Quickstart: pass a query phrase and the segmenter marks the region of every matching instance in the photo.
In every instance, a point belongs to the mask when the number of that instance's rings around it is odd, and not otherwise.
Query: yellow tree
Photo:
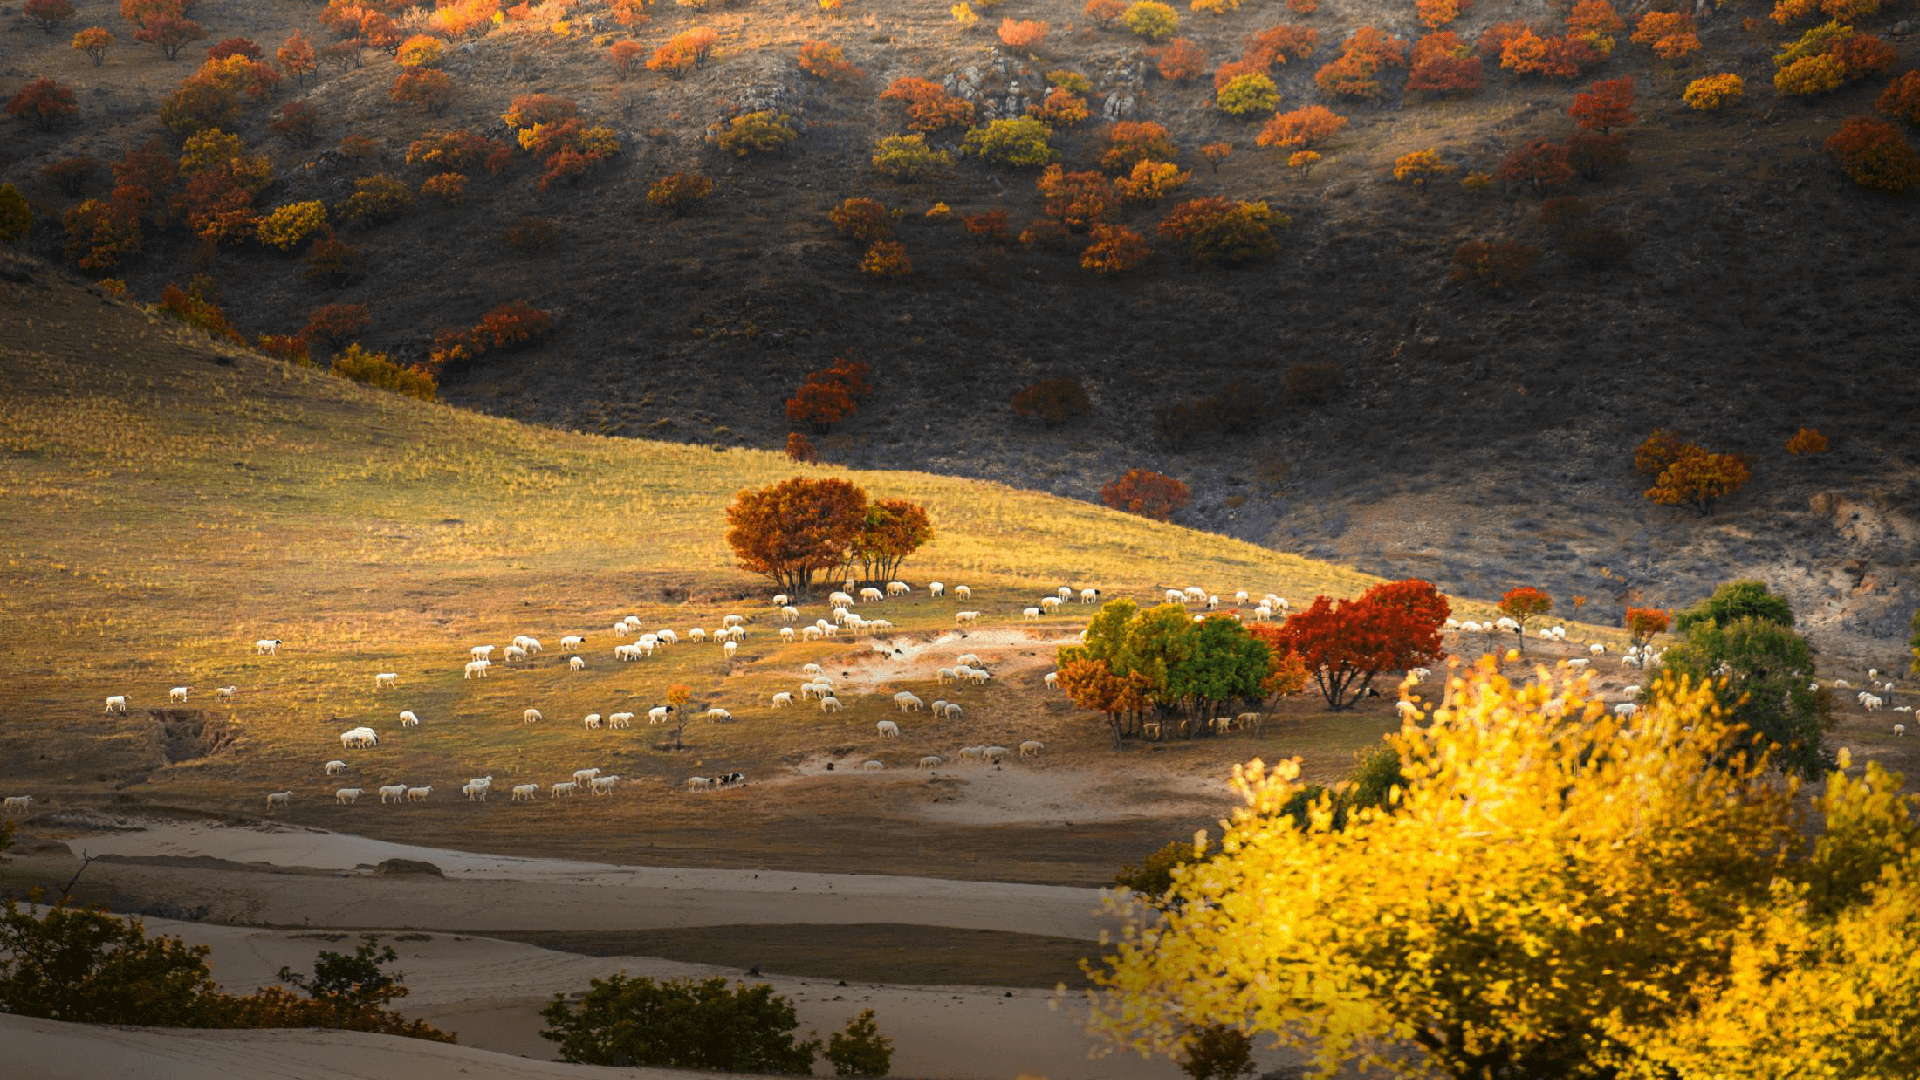
[[[1895,794],[1899,780],[1831,778],[1825,837],[1805,851],[1791,782],[1772,783],[1741,730],[1721,717],[1711,687],[1665,680],[1635,718],[1615,717],[1579,679],[1538,672],[1536,682],[1515,686],[1488,661],[1455,677],[1430,717],[1409,717],[1390,739],[1407,785],[1334,828],[1331,800],[1323,798],[1298,828],[1279,813],[1299,787],[1297,761],[1235,769],[1244,800],[1206,858],[1172,870],[1173,890],[1154,905],[1128,894],[1108,900],[1124,921],[1118,945],[1093,976],[1094,1029],[1141,1051],[1174,1054],[1189,1031],[1216,1023],[1313,1050],[1326,1076],[1350,1060],[1403,1077],[1585,1077],[1911,1076],[1920,1039],[1920,926],[1897,915],[1920,907],[1913,869],[1914,800]],[[1740,1037],[1777,1065],[1795,1058],[1866,1066],[1830,1071],[1720,1069],[1740,1054],[1723,1036],[1776,1004],[1784,1020]]]

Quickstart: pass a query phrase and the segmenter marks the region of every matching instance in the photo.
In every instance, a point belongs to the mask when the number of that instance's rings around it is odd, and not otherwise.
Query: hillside
[[[1905,419],[1920,402],[1906,359],[1917,201],[1855,186],[1820,147],[1844,116],[1863,113],[1912,60],[1911,4],[1889,4],[1857,21],[1897,51],[1892,67],[1815,98],[1777,97],[1771,58],[1813,21],[1776,25],[1758,3],[1695,8],[1703,50],[1671,61],[1626,40],[1574,80],[1518,76],[1489,64],[1483,89],[1458,96],[1405,91],[1406,73],[1389,69],[1379,100],[1328,97],[1312,76],[1362,24],[1414,41],[1425,33],[1410,4],[1330,0],[1306,15],[1256,1],[1222,14],[1177,9],[1209,72],[1237,58],[1248,35],[1277,24],[1314,30],[1317,51],[1271,69],[1285,109],[1326,104],[1348,119],[1307,177],[1255,141],[1261,117],[1237,121],[1213,107],[1212,79],[1165,80],[1139,37],[1095,23],[1069,0],[1014,0],[962,29],[944,2],[820,5],[736,0],[699,11],[662,3],[630,31],[601,3],[554,4],[447,50],[454,98],[439,117],[388,100],[395,64],[376,49],[278,96],[312,103],[325,125],[311,147],[272,137],[267,106],[242,109],[234,130],[273,166],[261,207],[318,198],[337,208],[361,178],[390,171],[417,187],[429,170],[405,162],[412,141],[457,127],[509,139],[500,118],[519,94],[564,96],[619,135],[620,151],[575,183],[538,188],[538,164],[519,154],[500,177],[477,173],[460,207],[423,197],[392,223],[339,227],[363,261],[340,288],[307,283],[298,260],[251,243],[204,250],[177,224],[149,234],[140,254],[115,271],[141,300],[208,273],[228,316],[246,335],[295,332],[321,303],[368,304],[367,346],[423,362],[439,329],[465,327],[502,302],[521,299],[554,313],[554,334],[532,348],[443,371],[445,400],[567,429],[736,447],[780,447],[789,429],[780,405],[808,371],[851,352],[880,372],[870,407],[823,440],[829,461],[997,479],[1082,500],[1135,465],[1183,477],[1197,493],[1184,524],[1486,597],[1523,582],[1590,599],[1594,619],[1615,620],[1624,602],[1686,605],[1729,576],[1759,575],[1792,597],[1823,647],[1857,665],[1890,665],[1920,590],[1909,567],[1920,497]],[[1164,208],[1131,205],[1118,216],[1156,249],[1139,269],[1105,278],[1080,269],[1078,249],[979,243],[956,217],[1006,209],[1016,230],[1042,213],[1033,173],[962,158],[936,179],[898,185],[870,167],[871,146],[905,122],[879,92],[902,75],[943,81],[986,118],[1021,113],[1054,69],[1086,75],[1095,117],[1054,139],[1067,169],[1093,166],[1104,116],[1165,124],[1193,195],[1265,200],[1290,218],[1274,258],[1231,269],[1198,263],[1154,231]],[[79,88],[80,115],[45,135],[21,123],[0,151],[0,168],[41,210],[26,249],[60,259],[68,197],[39,171],[74,153],[109,162],[163,129],[153,111],[196,63],[203,41],[173,64],[126,40],[100,66],[16,17],[5,36],[13,79],[46,73]],[[1557,187],[1621,242],[1617,259],[1584,260],[1523,184],[1470,193],[1456,183],[1533,139],[1569,136],[1568,104],[1594,79],[1628,77],[1639,86],[1626,165]],[[1647,504],[1627,463],[1632,445],[1657,426],[1756,461],[1754,482],[1711,518]],[[874,280],[826,212],[851,195],[892,206],[914,273]],[[208,0],[194,9],[213,41],[244,34],[269,50],[297,28],[325,46],[314,5]],[[677,80],[651,70],[617,79],[607,47],[629,36],[649,51],[696,24],[719,35],[712,59]],[[1471,239],[1512,239],[1543,251],[1527,275],[1499,291],[1449,283],[1454,249]],[[1093,402],[1092,416],[1050,431],[1012,416],[1011,394],[1039,377],[1077,377]],[[758,108],[790,115],[800,136],[785,153],[735,157],[708,142],[727,116]],[[1564,9],[1533,2],[1472,7],[1447,28],[1466,42],[1516,19],[1558,33]],[[715,196],[683,219],[646,205],[648,185],[675,170],[712,175]],[[1687,81],[1718,71],[1742,74],[1747,96],[1713,114],[1680,102]],[[797,47],[814,39],[839,45],[864,78],[831,84],[796,67]],[[1432,146],[1450,171],[1423,191],[1392,181],[1395,158]],[[1035,54],[1000,47],[991,31],[1000,17],[1048,20],[1052,33]],[[1831,436],[1829,454],[1793,460],[1779,448],[1802,425]],[[127,30],[107,0],[86,0],[76,21]],[[1233,153],[1211,170],[1198,148],[1224,141]],[[1197,407],[1169,431],[1168,407]],[[80,195],[107,194],[100,175]]]

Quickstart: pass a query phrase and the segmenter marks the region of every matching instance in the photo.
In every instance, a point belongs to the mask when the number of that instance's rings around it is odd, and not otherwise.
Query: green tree
[[[1725,622],[1695,620],[1685,640],[1663,651],[1660,668],[1700,683],[1710,683],[1730,720],[1743,724],[1762,747],[1775,745],[1772,760],[1783,769],[1811,779],[1832,764],[1822,741],[1834,723],[1830,690],[1815,688],[1810,678],[1815,668],[1813,654],[1805,639],[1780,622],[1744,615]]]
[[[37,917],[8,896],[0,922],[0,1012],[65,1022],[165,1026],[205,1026],[205,1009],[219,994],[205,960],[211,949],[203,945],[189,946],[175,936],[148,937],[141,919],[124,919],[96,909],[72,907],[63,899]]]
[[[1239,700],[1259,700],[1262,696],[1261,685],[1269,670],[1270,651],[1267,644],[1253,637],[1237,619],[1216,615],[1196,624],[1188,621],[1189,628],[1183,640],[1184,655],[1168,668],[1168,697],[1185,705],[1190,714],[1204,719],[1212,716],[1220,705]]]
[[[605,980],[595,979],[576,1012],[561,993],[540,1013],[550,1024],[541,1037],[559,1043],[562,1061],[610,1066],[659,1066],[753,1072],[805,1074],[810,1071],[819,1041],[796,1042],[793,1033],[799,1024],[792,1004],[766,984],[729,986],[724,978],[659,982],[617,974]]]
[[[830,1036],[825,1055],[838,1076],[883,1077],[889,1073],[892,1049],[892,1041],[877,1031],[873,1010],[868,1009],[850,1020],[843,1032],[836,1032]]]
[[[1790,628],[1794,625],[1794,616],[1790,604],[1784,597],[1771,593],[1763,581],[1743,580],[1723,584],[1707,599],[1690,609],[1676,613],[1673,620],[1675,632],[1686,633],[1694,625],[1704,622],[1720,625],[1748,617],[1774,622]]]
[[[397,961],[398,955],[391,945],[381,945],[375,935],[367,934],[352,955],[323,950],[317,956],[311,977],[296,972],[284,965],[276,975],[280,980],[305,992],[314,999],[344,1009],[355,1009],[364,1007],[383,1008],[392,1001],[408,994],[403,973],[387,973],[381,965]]]

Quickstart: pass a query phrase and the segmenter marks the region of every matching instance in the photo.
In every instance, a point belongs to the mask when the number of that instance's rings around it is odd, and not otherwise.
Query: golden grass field
[[[694,864],[777,864],[1051,881],[1102,881],[1117,863],[1218,817],[1214,806],[1160,820],[1000,827],[1005,843],[977,843],[981,829],[914,816],[948,792],[908,769],[917,757],[980,742],[1046,741],[1045,766],[1115,767],[1113,798],[1154,800],[1161,774],[1224,776],[1233,761],[1303,755],[1310,775],[1331,779],[1396,723],[1387,708],[1332,716],[1311,696],[1288,702],[1264,734],[1111,750],[1102,723],[1042,690],[1043,646],[1000,650],[1021,674],[978,690],[904,683],[922,698],[949,697],[967,710],[958,722],[901,716],[904,738],[882,742],[874,732],[899,684],[856,698],[839,714],[765,707],[809,660],[831,665],[871,650],[865,641],[781,645],[763,582],[736,569],[723,539],[723,509],[737,491],[794,474],[781,454],[668,445],[550,430],[399,397],[225,347],[79,289],[0,285],[27,332],[0,345],[0,544],[4,544],[0,789],[33,792],[43,807],[121,801],[258,817],[267,791],[294,790],[289,820],[383,837],[487,850]],[[874,496],[905,496],[928,506],[939,535],[901,571],[917,592],[865,612],[920,640],[949,629],[960,606],[984,611],[983,626],[1019,624],[1019,610],[1062,583],[1153,602],[1168,585],[1295,597],[1355,594],[1373,580],[1349,570],[1064,499],[920,473],[848,473]],[[651,628],[713,627],[735,610],[756,619],[731,665],[714,645],[681,644],[639,664],[614,663],[610,625],[631,612]],[[194,688],[187,708],[238,726],[240,741],[224,753],[167,763],[149,716],[180,685]],[[877,777],[807,776],[707,797],[683,794],[682,779],[739,769],[758,782],[821,755],[885,758],[893,768]],[[553,782],[591,764],[630,781],[613,798],[507,805],[508,785]],[[675,681],[692,687],[694,705],[731,709],[733,724],[690,723],[682,753],[643,714]],[[469,645],[537,636],[548,649],[531,664],[463,680]],[[380,809],[372,791],[383,783],[433,784],[428,805]],[[642,712],[632,731],[585,731],[584,713]],[[337,734],[362,723],[381,731],[378,749],[342,752]],[[557,646],[563,633],[587,634],[585,672],[568,671]],[[494,801],[474,808],[457,795],[466,777],[493,775]],[[974,587],[968,604],[927,598],[927,579]],[[1071,603],[1040,632],[1069,635],[1092,609]],[[345,784],[368,791],[357,807],[335,807],[330,793]],[[320,763],[339,756],[354,766],[345,779],[322,776]],[[107,694],[130,695],[128,717],[103,714]],[[278,656],[254,656],[257,638],[285,639]],[[375,672],[397,673],[397,689],[375,690]],[[422,727],[400,729],[399,710],[418,712]],[[544,723],[519,723],[525,707],[541,709]]]

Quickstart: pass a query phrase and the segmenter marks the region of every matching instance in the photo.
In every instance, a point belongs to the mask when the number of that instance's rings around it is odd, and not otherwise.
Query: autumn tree
[[[1245,800],[1218,837],[1201,836],[1161,897],[1112,896],[1107,903],[1126,921],[1093,977],[1094,1028],[1129,1048],[1176,1055],[1192,1026],[1216,1022],[1310,1051],[1328,1074],[1348,1065],[1397,1077],[1780,1077],[1815,1067],[1835,1076],[1896,1076],[1920,1055],[1911,986],[1920,985],[1920,876],[1910,872],[1920,800],[1899,793],[1901,779],[1870,764],[1861,779],[1832,773],[1816,806],[1802,810],[1794,783],[1779,784],[1705,686],[1664,680],[1635,718],[1614,718],[1583,677],[1513,685],[1485,661],[1452,686],[1428,718],[1387,738],[1404,779],[1397,796],[1334,825],[1330,806],[1316,806],[1304,828],[1274,828],[1274,820],[1301,789],[1298,761],[1236,769],[1235,786]]]
[[[1689,505],[1703,516],[1711,515],[1715,503],[1743,487],[1751,478],[1751,467],[1739,455],[1711,452],[1696,446],[1689,446],[1660,472],[1654,483],[1644,494],[1646,498],[1660,505]]]
[[[1138,715],[1150,703],[1147,695],[1148,681],[1144,675],[1133,673],[1123,676],[1115,674],[1110,665],[1101,660],[1062,660],[1058,666],[1058,684],[1077,707],[1102,714],[1112,735],[1115,750],[1120,748],[1122,738],[1129,734],[1128,719]]]
[[[1156,61],[1157,69],[1161,77],[1170,81],[1183,82],[1194,78],[1199,75],[1206,61],[1206,54],[1198,45],[1188,38],[1178,37],[1155,49],[1149,50],[1149,55]]]
[[[51,36],[58,27],[74,18],[77,10],[71,0],[26,0],[21,13],[40,26],[46,36]]]
[[[1071,377],[1058,377],[1039,380],[1013,395],[1011,406],[1016,416],[1041,419],[1045,427],[1052,428],[1062,423],[1091,414],[1092,405],[1079,380]]]
[[[8,114],[34,125],[44,131],[50,131],[63,120],[77,112],[72,89],[49,78],[41,78],[25,85],[8,100],[5,107]]]
[[[1148,121],[1122,121],[1111,124],[1101,131],[1102,150],[1099,164],[1102,169],[1112,172],[1128,172],[1140,161],[1172,161],[1177,154],[1166,128],[1160,124]]]
[[[812,443],[804,434],[790,431],[784,451],[789,460],[802,464],[817,464],[819,460],[819,453]]]
[[[1203,262],[1235,265],[1274,254],[1280,247],[1271,230],[1274,225],[1287,226],[1292,220],[1285,215],[1275,215],[1264,201],[1250,202],[1209,197],[1186,201],[1175,207],[1159,224],[1159,230],[1165,236],[1185,242],[1194,257]]]
[[[1009,18],[1003,20],[996,33],[1002,43],[1010,49],[1025,51],[1037,51],[1043,47],[1050,29],[1048,22],[1037,20],[1016,20]]]
[[[107,51],[116,38],[112,33],[101,27],[96,26],[80,30],[73,37],[71,47],[88,55],[95,67],[101,66]]]
[[[649,189],[646,197],[649,204],[659,207],[676,217],[682,216],[709,198],[714,190],[716,184],[712,178],[696,173],[676,172],[658,180]]]
[[[974,106],[964,99],[947,94],[941,84],[919,77],[906,76],[894,80],[880,96],[881,100],[899,102],[904,106],[909,128],[917,132],[932,133],[951,128],[963,128],[973,124]]]
[[[1445,31],[1427,35],[1417,40],[1412,47],[1407,90],[1439,93],[1463,93],[1478,89],[1484,83],[1483,63],[1454,32]]]
[[[1566,146],[1544,139],[1534,139],[1510,152],[1495,174],[1500,180],[1525,182],[1537,195],[1544,195],[1546,188],[1565,182],[1573,178],[1575,172],[1568,163]]]
[[[1612,127],[1624,127],[1638,120],[1632,111],[1635,98],[1635,84],[1632,76],[1622,78],[1595,82],[1588,92],[1577,94],[1567,113],[1577,120],[1583,129],[1597,130],[1605,135]]]
[[[727,541],[744,570],[770,578],[781,591],[803,596],[809,592],[815,577],[846,565],[851,547],[865,526],[868,504],[865,492],[845,479],[795,477],[765,488],[741,491],[727,511]]]
[[[833,425],[851,416],[871,390],[871,368],[863,362],[847,359],[811,373],[786,404],[786,413],[791,421],[809,423],[819,435],[827,433]]]
[[[903,499],[877,499],[868,504],[861,527],[851,543],[850,553],[852,560],[861,563],[866,581],[881,582],[893,580],[904,560],[933,539],[934,534],[926,508]]]
[[[1797,456],[1824,453],[1828,448],[1828,438],[1816,429],[1803,426],[1795,435],[1787,440],[1784,447],[1789,453]]]
[[[1854,116],[1846,119],[1837,132],[1825,140],[1824,147],[1851,180],[1862,186],[1899,193],[1920,186],[1920,156],[1893,125],[1868,116]]]
[[[297,85],[303,84],[305,78],[316,70],[316,52],[302,31],[297,30],[276,49],[275,57],[284,73],[295,79]]]
[[[390,99],[396,103],[420,105],[428,115],[435,116],[443,112],[452,99],[453,79],[447,72],[431,69],[418,68],[401,72],[390,87]]]
[[[138,27],[133,36],[135,40],[155,45],[169,61],[176,59],[181,51],[192,42],[205,39],[208,35],[204,28],[194,21],[175,14],[157,13],[148,15],[139,21]]]
[[[1450,604],[1429,584],[1418,580],[1378,585],[1356,598],[1335,600],[1321,595],[1306,609],[1290,616],[1280,629],[1286,650],[1300,657],[1332,711],[1350,709],[1368,691],[1378,674],[1434,663],[1442,657],[1441,627],[1450,612]]]
[[[1098,171],[1065,172],[1059,164],[1053,164],[1045,169],[1035,185],[1043,198],[1042,212],[1070,230],[1083,231],[1095,223],[1103,220],[1118,209],[1119,197],[1107,177]]]
[[[1105,485],[1101,490],[1102,501],[1108,507],[1162,521],[1169,520],[1174,513],[1191,503],[1191,492],[1185,484],[1176,479],[1154,471],[1136,468],[1130,470],[1122,477]]]
[[[1524,653],[1527,623],[1534,618],[1545,616],[1551,612],[1553,605],[1550,595],[1536,588],[1521,585],[1504,594],[1498,608],[1501,614],[1512,619],[1519,624],[1518,634],[1520,651]]]
[[[1697,35],[1697,27],[1692,14],[1683,12],[1647,11],[1640,18],[1630,39],[1633,43],[1648,45],[1661,59],[1676,59],[1701,50],[1701,44]]]
[[[1665,610],[1656,608],[1639,608],[1627,606],[1623,618],[1623,627],[1627,630],[1631,646],[1637,650],[1644,650],[1654,636],[1665,632],[1669,625],[1669,615]]]
[[[1382,97],[1386,91],[1378,76],[1387,68],[1406,66],[1406,43],[1370,26],[1362,26],[1353,33],[1343,45],[1340,56],[1316,72],[1315,82],[1322,92],[1332,96],[1346,96],[1370,99]]]

